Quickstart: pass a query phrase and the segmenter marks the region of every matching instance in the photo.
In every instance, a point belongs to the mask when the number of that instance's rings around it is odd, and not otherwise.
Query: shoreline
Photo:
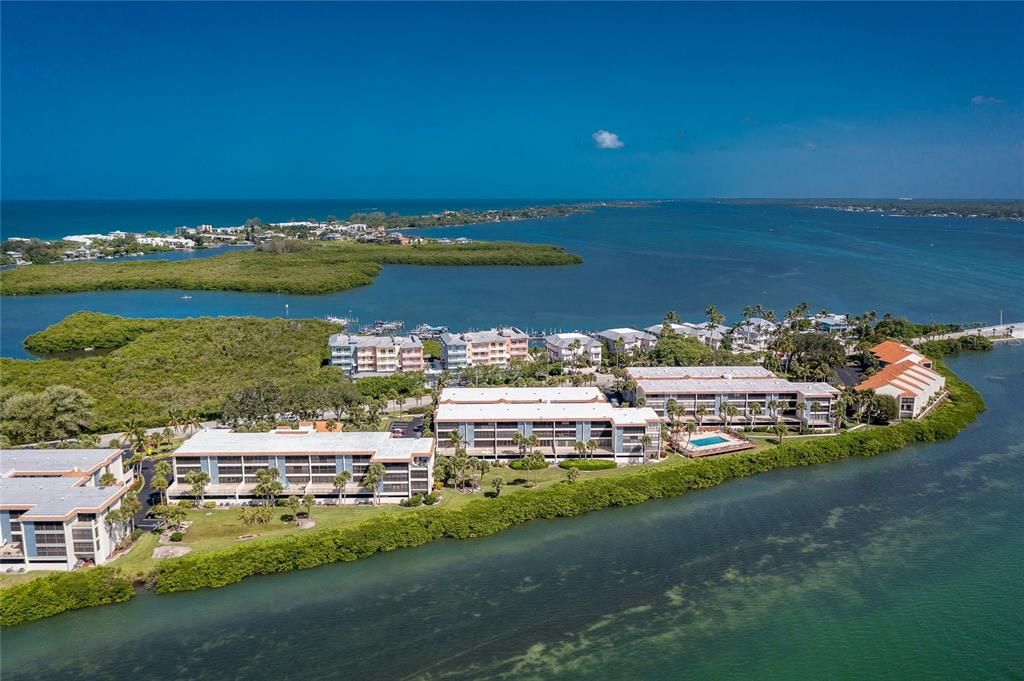
[[[571,485],[559,485],[491,499],[474,499],[458,509],[441,508],[385,514],[339,529],[315,530],[167,560],[141,579],[126,577],[115,564],[86,571],[54,574],[0,590],[0,626],[9,626],[79,608],[125,601],[135,594],[134,585],[142,582],[159,594],[227,586],[252,576],[311,568],[335,562],[346,562],[401,548],[410,548],[443,538],[463,539],[489,536],[534,519],[571,517],[606,508],[639,504],[649,500],[680,495],[733,480],[775,470],[897,451],[913,444],[953,439],[986,409],[981,395],[939,361],[936,368],[947,378],[951,398],[921,421],[909,421],[881,430],[847,432],[834,437],[786,442],[770,450],[690,461],[680,465],[636,469],[616,478],[596,478]],[[101,593],[76,594],[80,602],[63,600],[47,609],[45,598],[70,598],[68,590],[61,594],[61,583],[78,584],[90,579],[102,582]]]

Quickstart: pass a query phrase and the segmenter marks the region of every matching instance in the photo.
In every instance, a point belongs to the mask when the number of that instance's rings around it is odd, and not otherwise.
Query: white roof
[[[627,341],[637,339],[652,341],[656,340],[655,336],[646,332],[627,327],[621,327],[600,331],[597,335],[603,338],[614,341],[620,338]]]
[[[501,327],[483,331],[467,332],[456,334],[447,333],[441,335],[441,341],[446,344],[459,344],[467,342],[476,343],[495,342],[503,340],[507,338],[518,339],[523,339],[528,338],[527,334],[521,330],[515,327]]]
[[[287,430],[277,430],[265,433],[239,433],[221,429],[201,430],[184,442],[175,452],[175,456],[270,454],[372,454],[373,459],[410,459],[414,456],[427,456],[433,451],[433,444],[431,438],[397,438],[386,432],[319,432],[309,429]]]
[[[438,399],[438,404],[453,403],[457,404],[540,403],[575,403],[606,402],[604,395],[598,387],[490,387],[486,388],[444,388]]]
[[[494,421],[523,422],[538,421],[609,421],[616,425],[643,425],[660,420],[655,411],[649,408],[615,408],[609,402],[571,403],[548,403],[439,404],[435,418],[435,423]]]
[[[422,347],[422,343],[416,335],[390,337],[386,336],[352,335],[339,333],[329,337],[329,346],[353,345],[357,347],[389,347],[398,346],[404,348]]]
[[[20,449],[0,450],[0,477],[7,477],[15,473],[42,472],[55,474],[75,472],[90,473],[117,457],[119,449],[107,449]]]
[[[710,378],[704,379],[656,380],[637,380],[638,389],[647,395],[656,394],[721,393],[796,393],[806,396],[815,396],[838,395],[840,391],[826,383],[797,383],[779,378],[741,378],[737,379]]]
[[[22,516],[25,520],[52,518],[64,518],[76,512],[96,512],[107,506],[123,494],[128,487],[120,485],[105,487],[75,485],[82,483],[83,478],[75,477],[16,477],[0,479],[0,508],[29,508]]]
[[[579,341],[582,347],[592,346],[598,344],[597,340],[584,334],[576,332],[562,333],[549,335],[545,337],[545,342],[550,345],[557,347],[569,347],[574,341]]]
[[[669,380],[707,378],[776,378],[775,374],[761,366],[752,365],[748,366],[704,366],[682,367],[629,367],[625,369],[625,373],[634,380]]]

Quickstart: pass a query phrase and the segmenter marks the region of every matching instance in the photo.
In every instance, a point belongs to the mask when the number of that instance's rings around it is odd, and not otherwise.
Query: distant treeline
[[[405,245],[349,243],[301,242],[296,249],[286,247],[233,252],[207,258],[175,261],[157,260],[126,262],[82,263],[32,266],[0,272],[0,295],[26,295],[108,290],[161,289],[223,290],[301,294],[324,294],[371,284],[385,264],[445,266],[473,265],[514,266],[541,266],[579,264],[583,259],[554,246],[505,242],[478,242],[467,244],[446,244],[428,243]]]
[[[811,208],[823,208],[856,212],[877,212],[892,215],[907,216],[964,217],[1024,220],[1024,200],[1014,199],[987,199],[983,200],[951,199],[741,199],[722,200],[722,203],[751,204],[777,204]]]

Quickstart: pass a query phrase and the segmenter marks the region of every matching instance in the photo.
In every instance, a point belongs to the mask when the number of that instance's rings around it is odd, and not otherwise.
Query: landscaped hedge
[[[632,505],[652,499],[676,496],[691,490],[709,488],[732,479],[783,468],[828,462],[854,456],[872,456],[912,444],[952,438],[984,410],[984,403],[976,391],[943,368],[951,398],[925,420],[906,422],[888,428],[848,433],[834,437],[788,442],[777,448],[713,459],[702,459],[682,465],[653,468],[620,477],[595,479],[571,485],[559,485],[532,492],[474,501],[458,509],[441,508],[404,514],[386,514],[349,528],[323,530],[246,544],[215,552],[195,554],[163,562],[156,576],[157,592],[164,593],[224,586],[253,575],[277,573],[366,557],[379,552],[420,545],[443,537],[464,539],[491,535],[517,524],[540,518],[572,517],[603,508]]]
[[[525,457],[524,458],[514,459],[509,463],[509,467],[514,470],[542,470],[548,467],[546,460],[540,459],[535,461]]]
[[[612,469],[617,465],[614,461],[602,459],[567,459],[559,462],[559,468],[566,469],[574,468],[583,471],[590,471]]]
[[[24,622],[48,617],[69,610],[126,601],[133,597],[132,583],[115,568],[98,567],[90,569],[64,573],[59,573],[37,578],[32,581],[0,590],[0,626],[11,626]]]

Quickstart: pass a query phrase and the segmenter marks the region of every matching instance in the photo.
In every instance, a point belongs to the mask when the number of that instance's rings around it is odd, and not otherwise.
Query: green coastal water
[[[157,597],[145,594],[126,604],[82,611],[2,632],[3,679],[131,679],[147,674],[176,679],[295,678],[410,679],[1009,679],[1024,676],[1024,519],[1024,421],[1020,416],[1018,390],[1024,379],[1024,347],[1003,347],[989,353],[955,357],[949,365],[982,392],[990,409],[957,439],[874,458],[772,473],[677,498],[565,520],[536,522],[484,540],[441,542],[353,563],[252,580],[224,589]]]

